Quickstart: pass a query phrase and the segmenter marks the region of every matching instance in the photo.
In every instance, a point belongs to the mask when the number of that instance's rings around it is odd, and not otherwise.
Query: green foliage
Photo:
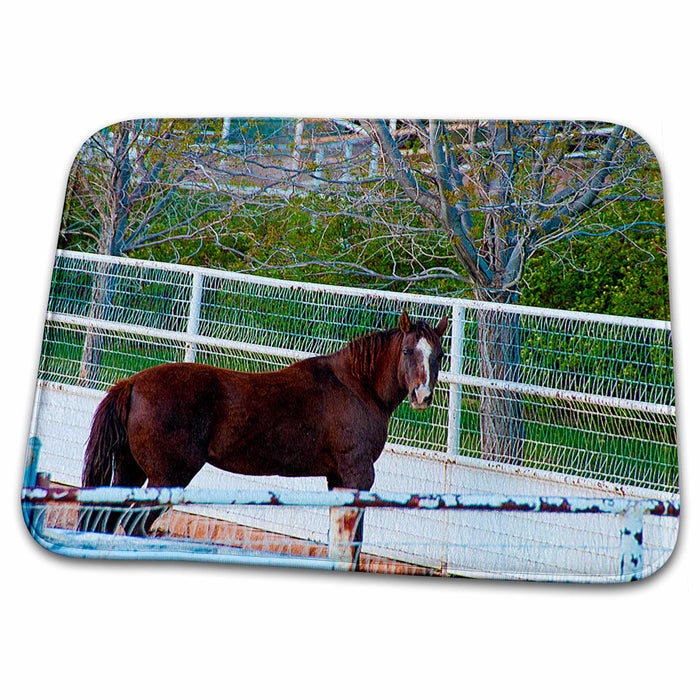
[[[629,203],[622,212],[622,203],[603,213],[588,227],[554,245],[548,250],[539,251],[528,263],[520,302],[527,305],[657,319],[670,319],[670,309],[663,202]]]
[[[127,235],[129,256],[325,283],[434,294],[472,296],[470,284],[454,278],[399,282],[426,268],[448,268],[464,275],[447,234],[423,211],[397,196],[392,184],[372,185],[372,208],[364,202],[362,188],[314,193],[306,190],[303,196],[260,196],[246,206],[226,193],[226,187],[216,190],[173,187],[191,149],[203,148],[208,135],[222,133],[222,120],[176,120],[142,125],[152,139],[138,166],[164,180],[131,205]],[[664,214],[658,168],[642,165],[630,170],[638,180],[621,200],[591,211],[573,226],[566,237],[540,250],[526,261],[519,302],[528,305],[653,318],[669,319],[668,275],[665,253]],[[72,173],[58,246],[97,252],[104,222],[94,198],[105,172],[86,156],[81,178]],[[291,139],[293,120],[233,120],[229,124],[228,140],[240,145]],[[477,248],[487,245],[477,232],[487,230],[484,211],[476,205],[472,213]],[[519,172],[523,189],[531,177],[524,160]],[[634,199],[635,187],[642,188],[656,199]],[[167,169],[158,171],[158,164],[166,155]],[[417,159],[419,140],[410,145]],[[250,185],[244,177],[237,185]],[[478,201],[473,192],[468,201]]]
[[[329,214],[321,218],[312,214],[313,202],[292,202],[288,207],[270,210],[231,210],[224,215],[219,207],[202,216],[194,230],[188,230],[186,224],[174,232],[180,238],[131,252],[131,256],[236,271],[247,271],[264,262],[269,268],[256,269],[256,274],[332,284],[387,288],[402,292],[406,286],[356,274],[345,266],[328,267],[327,262],[339,261],[369,267],[379,273],[411,274],[410,265],[382,238],[372,235],[372,230],[354,217]],[[528,261],[520,304],[659,319],[669,319],[668,278],[662,204],[643,202],[631,207],[629,213],[639,218],[641,223],[621,222],[612,212],[606,215],[609,221],[597,221],[595,226],[539,252]],[[195,208],[208,205],[191,197],[176,198],[153,225],[153,232],[171,227],[174,220],[187,221]],[[70,249],[95,250],[92,237],[72,233],[61,236],[60,245]],[[432,281],[430,288],[414,285],[410,290],[452,295],[460,291],[459,285],[452,280]],[[433,246],[434,254],[449,261],[453,254],[444,236],[436,232]],[[228,202],[219,202],[220,207],[231,206]],[[612,233],[602,233],[603,225]]]

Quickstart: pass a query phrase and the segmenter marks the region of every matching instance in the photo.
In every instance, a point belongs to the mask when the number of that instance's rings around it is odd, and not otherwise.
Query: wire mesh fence
[[[431,411],[418,413],[403,405],[395,413],[389,428],[389,443],[444,455],[458,463],[514,465],[636,487],[675,493],[678,487],[671,330],[667,322],[606,316],[290,282],[174,265],[59,251],[54,271],[40,365],[40,381],[104,390],[118,379],[160,362],[197,361],[243,371],[269,371],[311,355],[334,352],[357,335],[396,325],[401,311],[434,324],[446,313],[453,320],[443,342],[450,365],[443,366]]]

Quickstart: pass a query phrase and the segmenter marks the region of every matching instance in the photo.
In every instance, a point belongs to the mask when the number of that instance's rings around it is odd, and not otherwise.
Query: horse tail
[[[87,488],[119,484],[122,479],[121,470],[124,450],[128,450],[127,437],[127,421],[133,380],[128,378],[113,385],[99,405],[95,413],[86,449],[82,479],[82,487]]]

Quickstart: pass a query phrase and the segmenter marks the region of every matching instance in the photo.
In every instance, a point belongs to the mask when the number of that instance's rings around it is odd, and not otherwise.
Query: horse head
[[[445,315],[434,329],[423,321],[413,323],[404,309],[399,322],[399,327],[402,333],[401,346],[398,367],[398,379],[408,392],[411,408],[418,410],[427,409],[431,404],[443,354],[441,339],[447,328],[449,318]]]

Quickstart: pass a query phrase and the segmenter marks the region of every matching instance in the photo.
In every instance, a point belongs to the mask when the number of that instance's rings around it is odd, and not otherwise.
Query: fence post
[[[461,416],[461,401],[462,389],[460,384],[450,383],[449,390],[448,417],[447,446],[447,453],[451,456],[457,456],[459,451]],[[452,309],[452,326],[450,356],[450,372],[454,374],[460,374],[462,369],[464,311],[462,306],[456,305]]]
[[[293,152],[293,160],[297,170],[300,168],[302,157],[303,136],[304,126],[304,119],[299,119],[295,126],[295,130]]]
[[[340,506],[332,506],[329,510],[328,558],[335,563],[334,569],[344,571],[359,571],[360,556],[363,537],[363,525],[365,509],[356,507]]]
[[[202,293],[203,274],[199,271],[192,272],[192,291],[188,318],[187,331],[187,335],[196,335],[198,332],[200,316]],[[185,362],[194,362],[196,351],[196,344],[193,342],[187,342],[185,350]]]
[[[25,470],[23,484],[24,489],[31,489],[37,486],[38,473],[37,470],[39,457],[41,446],[41,441],[36,435],[29,438],[25,464]],[[22,509],[25,522],[32,535],[36,530],[37,512],[36,508],[29,503],[22,503]]]
[[[373,140],[371,148],[371,154],[369,170],[369,176],[373,177],[376,175],[378,167],[378,145]]]
[[[620,581],[633,581],[639,579],[643,568],[643,518],[644,508],[633,502],[619,514],[620,528]]]

